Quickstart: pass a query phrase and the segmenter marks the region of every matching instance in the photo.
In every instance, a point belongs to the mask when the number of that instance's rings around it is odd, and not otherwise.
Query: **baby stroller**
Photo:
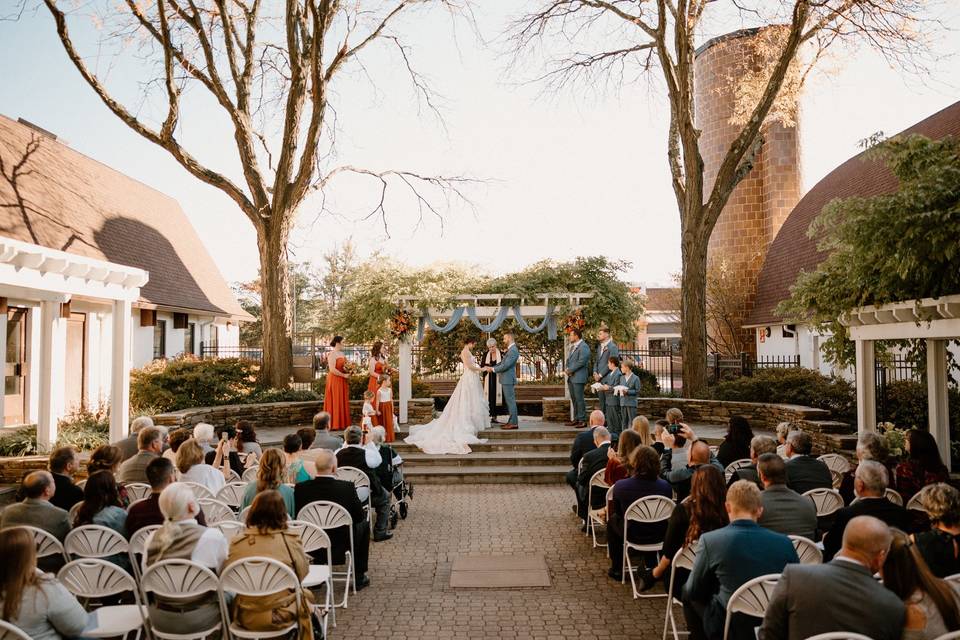
[[[409,502],[412,498],[414,493],[414,488],[412,484],[405,481],[403,473],[403,462],[393,466],[392,477],[391,504],[391,510],[389,523],[391,529],[395,528],[399,519],[407,519],[409,508]]]

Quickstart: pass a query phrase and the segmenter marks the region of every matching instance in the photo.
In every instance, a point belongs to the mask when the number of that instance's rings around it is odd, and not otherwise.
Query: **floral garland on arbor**
[[[402,340],[413,331],[415,323],[413,316],[407,311],[399,306],[394,313],[390,320],[390,332],[393,338],[397,340]]]
[[[577,307],[565,318],[564,325],[564,333],[569,333],[574,330],[578,331],[582,334],[586,326],[586,321],[582,307]]]

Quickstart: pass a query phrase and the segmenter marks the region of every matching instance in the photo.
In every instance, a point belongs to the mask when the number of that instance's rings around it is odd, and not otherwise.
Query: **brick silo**
[[[801,197],[800,148],[797,121],[789,127],[775,121],[764,124],[762,146],[751,172],[733,191],[711,235],[708,256],[711,264],[725,263],[743,297],[743,302],[736,325],[740,325],[750,312],[756,295],[757,278],[768,248],[787,216]],[[762,64],[773,64],[758,53],[757,42],[765,36],[762,29],[746,29],[710,39],[697,50],[695,62],[695,122],[701,131],[700,147],[704,163],[704,199],[708,197],[721,162],[730,144],[741,128],[741,124],[730,122],[735,112],[738,79],[755,74]],[[742,330],[742,342],[748,353],[756,350],[751,330]],[[722,329],[711,325],[707,330],[713,335]]]

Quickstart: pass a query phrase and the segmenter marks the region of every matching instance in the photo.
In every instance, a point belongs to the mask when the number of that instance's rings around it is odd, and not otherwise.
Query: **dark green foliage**
[[[202,360],[190,357],[154,361],[143,368],[131,372],[130,400],[133,410],[139,407],[151,407],[159,411],[171,411],[188,408],[229,404],[242,402],[256,390],[260,364],[254,361],[231,358]]]
[[[106,407],[102,406],[94,410],[78,410],[60,420],[58,424],[58,436],[56,446],[73,446],[82,451],[92,450],[109,442],[109,415]],[[27,426],[0,438],[0,456],[18,456],[38,454],[37,443],[37,430],[35,426]]]
[[[321,399],[315,391],[306,389],[289,389],[261,388],[245,398],[242,403],[257,403],[314,401]]]
[[[897,428],[906,429],[915,427],[925,431],[928,427],[927,387],[925,382],[914,380],[898,380],[887,383],[885,395],[883,399],[883,421],[893,423]],[[949,407],[949,423],[952,433],[960,429],[960,390],[951,387],[948,391]]]
[[[743,376],[724,380],[710,389],[713,399],[737,401],[781,403],[803,405],[828,410],[836,420],[851,421],[855,419],[855,388],[851,383],[841,378],[824,376],[815,370],[797,367],[788,368],[766,368],[757,370],[752,376]]]

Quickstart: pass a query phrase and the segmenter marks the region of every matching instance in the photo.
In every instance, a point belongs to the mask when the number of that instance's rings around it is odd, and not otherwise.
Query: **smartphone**
[[[226,431],[222,431],[224,432],[221,432],[221,441],[227,441],[228,439],[228,434]]]

